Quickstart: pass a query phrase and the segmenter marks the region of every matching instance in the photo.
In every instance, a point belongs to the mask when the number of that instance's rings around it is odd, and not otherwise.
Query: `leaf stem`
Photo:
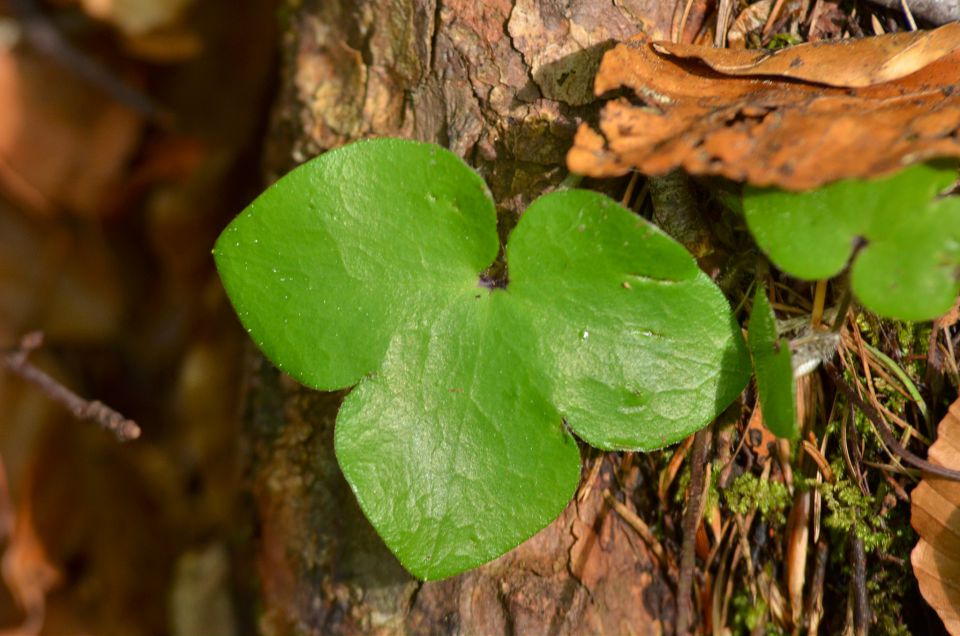
[[[680,243],[699,260],[715,251],[710,231],[701,215],[689,176],[683,171],[679,169],[665,175],[648,179],[649,188],[654,211],[653,218],[654,222],[669,235]]]
[[[584,177],[580,174],[571,172],[559,183],[558,188],[559,190],[576,188],[582,181]]]
[[[846,320],[848,311],[851,305],[852,299],[852,294],[849,285],[844,290],[839,307],[838,308],[832,325],[830,330],[838,334]]]
[[[826,296],[827,284],[827,280],[821,279],[816,282],[813,308],[811,316],[811,321],[812,327],[816,328],[821,324],[823,316]]]

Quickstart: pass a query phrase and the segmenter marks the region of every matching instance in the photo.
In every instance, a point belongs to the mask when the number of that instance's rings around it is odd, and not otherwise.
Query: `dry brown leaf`
[[[715,174],[739,181],[794,190],[813,188],[839,179],[872,177],[892,173],[907,164],[936,157],[960,157],[960,49],[944,55],[919,70],[896,80],[856,89],[839,88],[765,76],[724,76],[696,61],[660,55],[641,37],[611,49],[604,57],[594,86],[597,95],[624,87],[634,93],[636,99],[618,98],[607,103],[601,114],[598,132],[582,124],[567,158],[571,171],[594,177],[620,176],[635,168],[646,174],[660,175],[681,166],[691,174]],[[886,35],[862,40],[857,61],[876,69],[873,58],[894,59]],[[801,58],[815,51],[817,59],[825,59],[830,45],[847,52],[851,45],[836,44],[802,48]],[[726,60],[731,51],[703,49],[701,58]],[[960,47],[960,27],[943,31]]]
[[[22,636],[39,633],[45,615],[46,595],[60,580],[60,573],[51,563],[34,527],[33,517],[28,498],[24,499],[17,512],[15,526],[8,545],[2,557],[2,576],[15,600],[26,615],[24,623],[13,632]]]
[[[802,44],[776,50],[750,50],[716,49],[666,42],[657,42],[652,45],[657,52],[680,58],[698,60],[721,74],[740,76],[770,76],[785,77],[838,87],[864,87],[900,79],[915,72],[934,61],[960,48],[960,23],[951,23],[932,31],[922,31],[894,33],[879,37]]]
[[[925,473],[923,479],[911,495],[911,523],[921,538],[910,556],[922,596],[935,609],[950,633],[955,636],[960,635],[960,482]],[[937,441],[929,448],[929,461],[956,470],[960,470],[960,399],[952,404],[947,415],[939,424]]]

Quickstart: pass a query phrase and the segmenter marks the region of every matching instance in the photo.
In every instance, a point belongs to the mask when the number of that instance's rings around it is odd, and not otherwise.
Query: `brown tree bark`
[[[311,392],[296,385],[254,354],[250,369],[245,433],[250,450],[250,475],[259,529],[257,559],[263,605],[262,630],[268,634],[652,634],[672,631],[673,597],[661,569],[635,531],[603,501],[606,488],[633,510],[640,497],[637,468],[625,469],[619,456],[598,457],[584,450],[588,466],[600,460],[600,471],[585,470],[579,498],[549,527],[507,555],[483,567],[447,580],[422,584],[405,573],[364,518],[338,468],[333,451],[333,425],[342,395]],[[667,33],[674,3],[649,0],[304,0],[287,5],[284,78],[271,132],[266,168],[274,176],[323,150],[365,136],[399,136],[443,144],[467,160],[487,181],[500,209],[502,233],[507,232],[524,206],[565,177],[564,157],[577,123],[594,115],[592,79],[602,53],[615,42],[643,30]]]

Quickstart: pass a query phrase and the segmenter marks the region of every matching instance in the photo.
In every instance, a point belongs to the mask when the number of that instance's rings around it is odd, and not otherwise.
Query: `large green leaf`
[[[793,193],[747,186],[744,193],[744,212],[749,227],[759,245],[779,268],[796,277],[812,280],[828,278],[841,272],[850,258],[858,239],[866,241],[852,265],[851,280],[853,291],[865,306],[881,315],[906,320],[925,320],[941,315],[951,307],[958,291],[958,269],[960,265],[960,198],[937,196],[956,181],[957,173],[954,167],[921,164],[910,167],[891,177],[869,181],[851,180],[838,182],[813,191]]]
[[[539,339],[540,360],[553,380],[553,401],[572,429],[589,444],[604,449],[656,449],[684,438],[722,411],[743,388],[747,362],[728,302],[685,249],[654,226],[596,192],[571,190],[543,196],[529,207],[510,238],[507,251],[510,276],[508,295],[515,297]]]
[[[387,139],[346,146],[298,168],[261,194],[221,235],[214,250],[220,276],[244,326],[261,349],[278,367],[310,387],[332,390],[353,385],[365,375],[377,371],[391,337],[400,325],[428,321],[433,308],[463,291],[476,288],[477,273],[490,265],[498,250],[495,209],[483,181],[453,154],[431,145]]]
[[[749,372],[745,347],[725,299],[682,248],[650,224],[595,192],[565,190],[542,197],[524,213],[507,249],[510,279],[506,288],[487,285],[479,275],[495,259],[497,243],[493,206],[480,179],[454,155],[435,146],[394,139],[357,143],[326,154],[294,171],[261,196],[225,230],[214,249],[218,269],[242,322],[274,363],[309,386],[333,390],[359,383],[340,408],[335,435],[337,458],[366,515],[406,568],[423,579],[443,578],[497,557],[544,527],[562,511],[580,479],[579,452],[568,427],[589,443],[608,449],[651,449],[673,443],[707,423],[740,393]]]
[[[760,287],[755,295],[749,323],[749,346],[753,360],[762,413],[765,425],[774,435],[784,438],[796,439],[799,435],[797,422],[794,374],[789,341],[779,338],[775,316],[764,290]]]

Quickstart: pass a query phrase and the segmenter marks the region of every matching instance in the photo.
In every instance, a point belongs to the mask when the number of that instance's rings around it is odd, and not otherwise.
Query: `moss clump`
[[[746,515],[756,509],[766,523],[773,525],[783,525],[786,520],[785,512],[789,506],[791,501],[790,495],[786,485],[781,482],[767,479],[762,480],[751,473],[745,473],[736,478],[724,492],[724,496],[728,507],[737,514]]]

